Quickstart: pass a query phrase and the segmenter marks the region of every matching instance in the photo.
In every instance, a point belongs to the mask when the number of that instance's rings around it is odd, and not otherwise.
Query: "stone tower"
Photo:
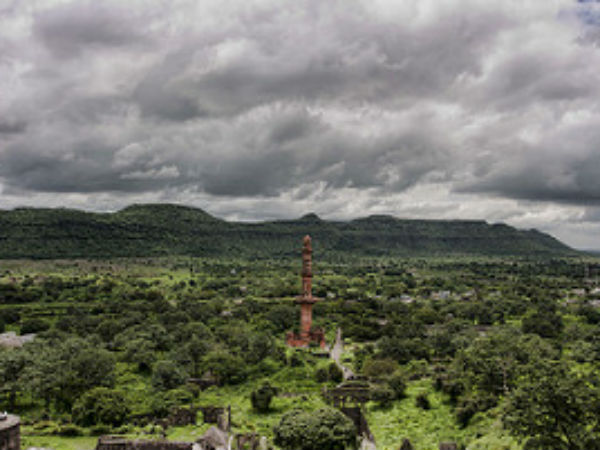
[[[321,347],[325,347],[324,332],[320,329],[314,329],[312,326],[312,310],[313,304],[320,300],[312,296],[312,246],[310,236],[306,235],[303,239],[302,260],[302,294],[298,296],[295,302],[301,306],[300,329],[299,335],[289,331],[287,338],[288,345],[296,347],[305,347],[313,343]]]

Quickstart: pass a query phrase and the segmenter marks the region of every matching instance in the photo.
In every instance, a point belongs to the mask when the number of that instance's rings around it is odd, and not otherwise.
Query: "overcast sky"
[[[480,219],[547,231],[575,247],[600,249],[600,0],[255,0],[104,0],[100,1],[0,0],[0,207],[31,206],[62,206],[109,212],[134,202],[172,202],[196,206],[224,219],[251,220],[297,217],[313,210],[323,218],[348,219],[371,214],[390,214],[404,218]]]

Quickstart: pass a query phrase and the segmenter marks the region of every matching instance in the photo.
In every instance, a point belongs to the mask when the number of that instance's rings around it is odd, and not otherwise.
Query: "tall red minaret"
[[[313,342],[321,347],[325,347],[325,343],[323,329],[312,329],[312,307],[319,299],[312,296],[312,248],[310,235],[306,235],[303,239],[302,260],[302,295],[298,296],[295,302],[301,305],[300,333],[297,335],[292,332],[288,333],[287,339],[288,345],[298,347],[304,347]]]
[[[306,235],[303,240],[302,259],[302,295],[297,298],[296,303],[301,304],[300,338],[308,342],[310,339],[310,333],[312,326],[312,306],[318,299],[312,296],[312,250],[311,239],[309,235]]]

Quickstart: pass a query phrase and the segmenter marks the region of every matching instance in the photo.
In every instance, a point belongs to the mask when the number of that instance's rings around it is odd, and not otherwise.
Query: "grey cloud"
[[[315,202],[340,211],[340,217],[351,217],[356,211],[393,212],[395,207],[408,211],[455,211],[464,215],[485,210],[485,217],[521,217],[528,201],[560,210],[598,204],[600,198],[599,135],[600,57],[596,24],[578,17],[578,2],[531,2],[519,9],[512,0],[489,2],[470,0],[403,2],[354,0],[334,1],[301,0],[293,2],[227,0],[219,3],[190,0],[127,2],[86,0],[66,2],[14,2],[0,11],[0,182],[3,195],[10,191],[30,200],[58,193],[57,198],[102,198],[101,205],[133,198],[192,200],[203,195],[231,215],[244,206],[268,209],[270,215],[303,213],[293,203]],[[431,199],[437,191],[450,197],[443,205]],[[480,205],[502,203],[501,212]],[[412,191],[418,197],[410,207],[397,202],[409,202]],[[461,204],[461,198],[470,198],[471,206]]]
[[[0,134],[18,134],[22,133],[27,129],[27,125],[24,121],[12,120],[4,120],[0,119]]]
[[[588,119],[586,124],[577,126],[561,124],[554,130],[545,130],[543,138],[535,144],[525,144],[515,136],[504,141],[503,146],[513,145],[511,149],[505,152],[509,157],[491,159],[478,177],[473,180],[457,185],[457,192],[486,192],[511,198],[555,202],[561,202],[584,205],[600,203],[600,154],[597,149],[600,144],[600,130],[595,119]]]
[[[582,221],[589,222],[600,222],[600,207],[591,207],[586,209],[582,217]]]
[[[146,40],[141,32],[142,28],[128,17],[130,9],[115,3],[111,4],[87,0],[60,5],[38,14],[33,25],[33,34],[58,57],[68,57],[77,56],[81,51],[92,48],[119,47],[139,43]]]
[[[504,14],[487,8],[467,10],[463,17],[447,10],[436,20],[419,26],[408,23],[401,25],[373,15],[363,3],[318,2],[307,0],[282,7],[270,4],[268,13],[239,18],[241,22],[218,37],[200,32],[183,45],[172,49],[168,56],[154,66],[135,91],[135,98],[146,114],[161,116],[170,120],[188,120],[194,117],[235,115],[257,106],[283,100],[329,101],[352,105],[367,101],[383,103],[446,95],[457,78],[467,73],[477,74],[480,70],[480,58],[501,28],[512,20]]]

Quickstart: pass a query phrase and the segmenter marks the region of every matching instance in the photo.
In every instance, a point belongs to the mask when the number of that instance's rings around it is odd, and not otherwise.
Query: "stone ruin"
[[[188,383],[198,387],[200,390],[204,390],[212,386],[218,385],[218,380],[211,371],[207,371],[202,377],[198,378],[189,378]]]
[[[21,347],[25,344],[31,342],[36,338],[36,334],[30,333],[32,334],[17,335],[14,331],[9,331],[4,333],[0,333],[0,346],[10,348],[14,348]]]
[[[167,426],[177,426],[196,425],[197,421],[196,421],[198,409],[196,408],[174,408],[170,413],[167,419]]]
[[[207,424],[216,424],[219,429],[228,432],[230,431],[231,417],[231,406],[226,407],[208,406],[198,408],[203,413],[203,422]]]
[[[174,442],[163,440],[130,440],[121,436],[101,436],[98,440],[96,450],[194,450],[194,444],[190,442]]]
[[[198,445],[200,450],[226,450],[228,447],[228,436],[226,432],[218,428],[213,426],[208,429],[202,437],[197,440]]]
[[[9,415],[5,413],[0,413],[0,450],[20,450],[20,421],[19,417],[13,415]]]
[[[261,438],[253,434],[249,435],[239,434],[230,439],[231,407],[223,407],[210,405],[196,408],[179,408],[172,410],[170,416],[159,423],[163,428],[163,438],[159,440],[153,439],[141,440],[132,440],[122,436],[100,436],[95,450],[225,450],[229,449],[234,450],[238,448],[243,449],[258,450],[266,447],[260,447]],[[176,426],[195,425],[198,410],[203,413],[203,422],[217,425],[209,428],[206,433],[195,442],[172,442],[165,439],[166,432],[164,430],[169,426]],[[229,446],[230,442],[234,445]]]
[[[322,394],[326,401],[331,405],[337,408],[353,421],[358,435],[369,441],[374,442],[374,437],[371,432],[366,419],[363,413],[363,407],[365,403],[369,401],[371,396],[369,383],[365,381],[357,380],[353,381],[347,381],[332,389],[324,389]]]

